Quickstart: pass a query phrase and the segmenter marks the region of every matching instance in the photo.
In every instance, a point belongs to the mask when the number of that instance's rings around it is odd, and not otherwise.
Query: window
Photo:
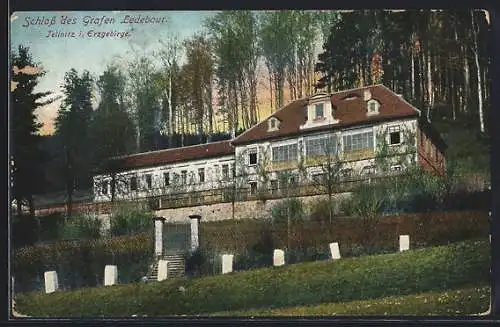
[[[186,185],[187,183],[187,172],[188,171],[184,170],[182,171],[181,172],[181,185]]]
[[[289,179],[289,184],[292,188],[293,187],[297,186],[297,177],[295,176],[291,176]]]
[[[257,149],[250,149],[248,155],[249,165],[256,165],[257,163],[258,158],[257,157]]]
[[[230,164],[230,175],[233,179],[236,175],[235,174],[235,169],[234,164]]]
[[[297,144],[295,143],[296,144],[292,144],[280,146],[276,146],[272,148],[272,161],[275,162],[289,161],[293,160],[297,160]]]
[[[198,171],[199,183],[204,183],[205,181],[205,172],[204,168],[199,168]]]
[[[306,138],[305,142],[306,146],[306,157],[313,157],[331,155],[335,155],[337,152],[337,143],[338,143],[336,135],[330,135],[325,137],[310,137]]]
[[[270,126],[272,129],[276,128],[276,123],[275,119],[271,119],[270,122]]]
[[[108,194],[108,183],[107,181],[103,181],[101,184],[101,194]]]
[[[373,134],[372,130],[368,132],[366,132],[355,134],[345,135],[343,136],[344,150],[345,152],[360,150],[369,149],[373,149],[374,143]]]
[[[367,111],[368,115],[374,114],[378,114],[380,105],[378,101],[372,99],[367,102]]]
[[[225,165],[222,165],[222,179],[226,181],[229,180],[229,167],[226,163]]]
[[[364,168],[363,166],[362,173],[364,175],[374,175],[376,172],[375,166],[365,166]]]
[[[392,126],[388,128],[389,138],[389,144],[392,145],[397,145],[401,143],[401,136],[400,127],[398,126]]]
[[[220,172],[219,167],[218,165],[214,165],[213,175],[216,181],[219,181],[220,176]]]
[[[136,191],[137,189],[137,176],[136,178],[135,176],[130,178],[130,190],[132,191]]]
[[[352,177],[353,173],[353,169],[349,168],[345,169],[344,168],[341,172],[341,175],[346,178],[351,177]]]
[[[399,165],[394,165],[396,166],[391,166],[390,170],[392,171],[390,172],[400,172],[401,170],[401,166]]]
[[[324,182],[326,175],[327,174],[321,173],[320,174],[316,174],[312,175],[312,178],[315,183],[322,184]]]
[[[148,175],[145,175],[146,188],[149,189],[153,188],[152,187],[152,178],[151,174],[146,174]]]
[[[165,186],[169,186],[170,184],[170,173],[168,172],[164,172],[163,174],[164,180],[164,184]]]
[[[251,195],[255,195],[257,191],[257,182],[253,181],[251,182],[249,182],[250,188],[250,193]]]
[[[272,180],[270,181],[271,185],[271,193],[274,193],[272,194],[276,193],[277,189],[278,191],[278,181],[276,180]]]
[[[324,105],[321,103],[315,105],[315,118],[318,119],[323,118],[324,116]]]

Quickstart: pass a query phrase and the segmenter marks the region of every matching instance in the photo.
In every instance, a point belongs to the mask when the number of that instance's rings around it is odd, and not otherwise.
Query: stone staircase
[[[174,253],[162,255],[160,258],[155,259],[153,263],[150,265],[148,273],[146,277],[148,281],[157,281],[158,271],[158,263],[159,259],[168,261],[168,278],[177,277],[183,277],[185,273],[185,263],[184,254],[180,252],[181,253]]]

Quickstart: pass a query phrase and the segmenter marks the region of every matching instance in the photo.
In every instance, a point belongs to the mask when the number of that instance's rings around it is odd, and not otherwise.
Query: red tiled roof
[[[150,167],[164,164],[168,164],[185,161],[199,159],[221,156],[230,155],[234,153],[234,149],[231,144],[231,141],[227,140],[228,141],[223,141],[198,145],[189,146],[178,148],[147,152],[126,156],[117,157],[110,159],[121,169],[130,169],[144,167]]]
[[[299,128],[306,122],[307,99],[296,100],[283,107],[264,120],[240,135],[236,139],[199,145],[142,153],[114,158],[109,161],[121,169],[131,169],[143,167],[149,167],[185,161],[228,155],[234,154],[233,144],[240,144],[267,139],[291,136],[295,134],[350,126],[384,120],[416,116],[420,113],[402,98],[381,84],[361,88],[337,92],[331,95],[332,105],[335,109],[334,118],[340,120],[338,124],[324,126],[302,130]],[[364,91],[369,89],[371,93],[371,98],[376,100],[380,103],[379,114],[371,116],[366,116],[366,103],[364,99]],[[276,117],[281,121],[279,130],[268,132],[267,118]],[[346,101],[346,97],[355,97]]]
[[[306,120],[307,110],[307,99],[303,99],[297,100],[283,107],[271,115],[281,120],[280,128],[276,131],[268,132],[267,123],[266,119],[243,133],[233,141],[233,144],[241,144],[259,140],[290,136],[299,133],[351,126],[351,125],[364,124],[381,120],[418,116],[419,112],[402,98],[381,84],[361,88],[337,92],[331,95],[331,102],[333,107],[336,108],[334,112],[334,118],[340,120],[339,124],[329,125],[301,130],[300,126],[304,124]],[[366,116],[366,103],[364,100],[364,90],[370,90],[371,94],[371,98],[376,100],[380,103],[379,114],[371,116]],[[346,97],[354,97],[346,101]]]

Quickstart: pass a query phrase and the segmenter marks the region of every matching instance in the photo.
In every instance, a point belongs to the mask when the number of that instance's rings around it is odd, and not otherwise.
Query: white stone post
[[[231,273],[233,270],[233,261],[234,255],[230,254],[225,254],[223,255],[222,256],[222,274],[224,274]]]
[[[333,242],[335,243],[330,243],[329,246],[331,254],[331,258],[334,260],[341,259],[340,250],[339,251],[339,246],[338,242]]]
[[[160,256],[162,255],[163,247],[163,225],[165,221],[165,217],[154,217],[153,219],[155,226],[155,254],[156,256]]]
[[[47,271],[44,273],[45,285],[45,291],[48,295],[48,293],[52,293],[58,290],[59,286],[58,283],[58,279],[56,271]]]
[[[201,219],[201,215],[190,215],[189,217],[191,221],[191,251],[196,251],[199,247],[199,224]]]
[[[116,285],[118,282],[118,275],[117,266],[115,265],[107,265],[105,266],[104,279],[104,286],[109,286]]]
[[[399,240],[400,252],[406,251],[410,249],[410,242],[409,235],[400,235]]]
[[[281,266],[285,265],[285,254],[283,250],[279,249],[275,249],[274,251],[273,258],[273,265],[276,266]]]
[[[158,265],[157,277],[157,281],[162,281],[168,278],[168,261],[164,260],[159,260]]]

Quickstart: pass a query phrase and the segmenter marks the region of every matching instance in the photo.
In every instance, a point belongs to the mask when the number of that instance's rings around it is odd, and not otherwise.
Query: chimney
[[[369,89],[365,89],[367,90],[364,90],[364,101],[369,101],[372,97],[372,95]]]

